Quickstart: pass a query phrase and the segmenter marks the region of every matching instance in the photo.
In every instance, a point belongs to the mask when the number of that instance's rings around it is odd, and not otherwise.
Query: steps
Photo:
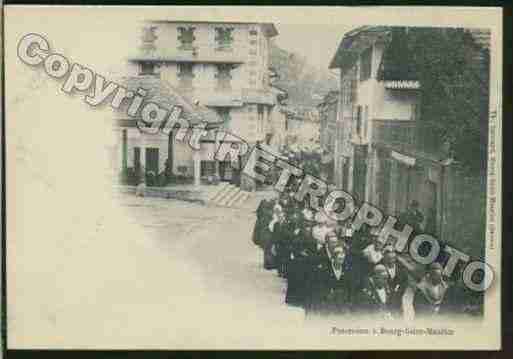
[[[206,196],[206,200],[207,204],[212,205],[224,207],[242,208],[246,202],[250,197],[250,193],[242,190],[238,187],[228,183],[222,183],[213,190]]]

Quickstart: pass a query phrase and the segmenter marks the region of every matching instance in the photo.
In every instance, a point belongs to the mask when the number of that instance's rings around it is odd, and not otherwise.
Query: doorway
[[[146,172],[153,172],[155,176],[159,174],[159,149],[157,148],[146,148]]]

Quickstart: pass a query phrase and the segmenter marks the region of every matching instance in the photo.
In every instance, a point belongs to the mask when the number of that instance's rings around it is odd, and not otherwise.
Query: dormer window
[[[155,73],[155,64],[152,62],[143,62],[141,63],[140,64],[140,75],[154,75]]]
[[[217,79],[217,89],[222,90],[230,90],[231,88],[231,82],[232,74],[231,76],[232,65],[228,64],[221,64],[217,65],[217,73],[215,76]]]
[[[193,43],[195,39],[194,32],[195,28],[193,27],[178,27],[178,40],[180,44],[178,48],[181,50],[193,50],[194,48]]]
[[[233,38],[233,32],[234,28],[222,27],[216,27],[215,30],[216,35],[215,36],[216,45],[216,50],[223,51],[228,51],[232,50]]]

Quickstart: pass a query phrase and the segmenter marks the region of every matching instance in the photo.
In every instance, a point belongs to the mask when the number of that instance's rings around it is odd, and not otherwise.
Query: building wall
[[[405,90],[385,89],[384,82],[377,82],[374,90],[375,92],[375,100],[373,104],[373,114],[372,118],[385,119],[411,120],[415,119],[416,107],[420,105],[420,100],[419,91],[415,90]]]
[[[218,107],[229,107],[230,119],[229,123],[224,129],[243,139],[251,145],[264,140],[266,133],[272,132],[272,105],[266,103],[261,105],[256,104],[259,100],[243,100],[243,93],[249,89],[261,93],[270,92],[269,73],[269,38],[264,33],[263,25],[257,24],[211,23],[188,23],[153,22],[142,25],[146,28],[154,27],[155,40],[153,56],[167,60],[156,64],[155,74],[179,91],[185,91],[188,98],[210,106],[215,110]],[[128,129],[128,166],[133,167],[133,147],[150,147],[159,148],[159,171],[163,171],[168,154],[168,138],[163,135],[141,135],[137,129]],[[175,141],[173,145],[173,170],[176,174],[179,166],[187,166],[187,175],[193,175],[193,163],[192,152],[188,144]],[[233,27],[232,36],[231,51],[217,51],[215,27]],[[215,76],[218,72],[217,64],[232,64],[230,84],[231,89],[221,91],[217,89],[218,80]],[[178,27],[194,27],[193,51],[180,49],[179,33]],[[192,89],[181,89],[179,75],[179,63],[192,63]],[[202,144],[202,160],[212,160],[212,151],[205,148],[215,146],[213,143]],[[140,62],[131,62],[130,75],[138,75],[142,66]],[[214,105],[206,103],[215,97]],[[258,114],[258,108],[262,109],[262,116]]]
[[[286,115],[280,111],[280,106],[278,105],[273,107],[271,113],[271,117],[270,121],[271,125],[270,131],[273,135],[270,146],[276,150],[280,150],[285,143],[287,134],[286,125]]]
[[[205,94],[217,93],[216,87],[217,81],[215,76],[217,73],[217,66],[214,64],[209,64],[199,63],[193,65],[193,72],[194,76],[192,80],[192,84],[193,88],[190,92],[191,97],[201,97]],[[247,67],[243,64],[234,67],[231,71],[232,78],[231,83],[232,91],[238,91],[248,87],[249,79],[249,72]],[[178,75],[179,71],[179,66],[175,63],[166,63],[157,70],[160,74],[161,78],[169,82],[173,86],[177,88],[179,87],[179,79]]]
[[[165,58],[180,58],[191,51],[178,49],[180,45],[178,27],[184,27],[193,26],[195,39],[193,45],[196,49],[197,54],[193,69],[195,76],[192,82],[199,92],[206,91],[215,92],[215,81],[216,65],[212,63],[207,63],[206,59],[228,59],[241,62],[232,71],[232,89],[237,90],[244,88],[269,89],[269,38],[265,36],[261,24],[233,24],[229,23],[223,24],[192,23],[188,24],[174,23],[156,23],[154,32],[157,38],[154,43],[156,48],[156,54]],[[233,41],[231,51],[216,51],[215,28],[225,26],[235,28],[232,32]],[[158,70],[162,77],[174,85],[178,85],[178,67],[176,63],[167,63]]]
[[[165,162],[168,157],[168,137],[162,134],[146,134],[142,133],[136,128],[129,128],[127,131],[127,151],[128,167],[134,167],[134,148],[138,146],[141,150],[141,161],[143,161],[144,155],[142,152],[144,148],[159,148],[159,172],[163,171],[165,167]],[[140,163],[144,166],[146,166],[144,162]]]
[[[265,124],[267,116],[267,111],[265,106],[264,111],[263,120],[259,120],[258,107],[256,104],[248,104],[242,107],[234,107],[230,109],[230,116],[231,118],[229,130],[235,135],[243,139],[249,143],[254,144],[258,141],[264,140],[265,136]],[[264,121],[260,123],[260,125],[258,121]]]
[[[403,147],[390,143],[384,145],[372,143],[372,126],[369,122],[367,163],[366,199],[389,215],[401,215],[412,200],[418,201],[424,217],[423,229],[427,232],[463,251],[478,257],[483,256],[485,235],[486,207],[486,174],[468,174],[456,163],[445,165],[426,154],[419,155],[421,148],[414,142],[406,161],[393,156],[391,150],[396,149],[399,153]],[[351,69],[341,74],[340,81],[340,110],[337,118],[340,123],[339,136],[336,143],[335,170],[335,179],[337,186],[341,186],[344,179],[342,172],[344,159],[349,163],[348,192],[353,193],[353,174],[355,166],[355,149],[357,145],[347,136],[347,132],[354,132],[354,105],[369,106],[369,120],[384,119],[395,121],[415,121],[421,102],[421,91],[409,89],[395,90],[385,88],[384,83],[376,80],[377,72],[384,46],[378,42],[373,49],[373,66],[371,79],[362,82],[358,81],[355,101],[345,101],[350,90],[350,79],[358,76],[359,62]]]

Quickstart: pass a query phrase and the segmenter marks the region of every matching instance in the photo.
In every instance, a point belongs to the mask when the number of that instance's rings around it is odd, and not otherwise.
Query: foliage
[[[486,171],[489,99],[489,52],[479,46],[469,32],[459,29],[412,28],[407,32],[409,50],[422,90],[421,118],[440,138],[449,143],[453,157],[469,171]]]
[[[313,107],[317,105],[325,94],[332,90],[336,90],[338,86],[338,78],[327,70],[318,69],[308,64],[305,58],[295,53],[289,52],[279,47],[275,44],[271,42],[270,53],[270,64],[276,71],[280,78],[275,80],[274,84],[288,92],[288,103],[291,105],[296,105]]]

